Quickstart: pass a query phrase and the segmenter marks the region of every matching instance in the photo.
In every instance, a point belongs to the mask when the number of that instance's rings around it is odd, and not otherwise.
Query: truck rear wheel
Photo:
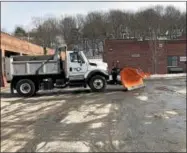
[[[33,81],[28,79],[23,79],[19,81],[18,82],[16,85],[16,89],[19,95],[26,97],[30,97],[34,95],[36,92],[36,90],[35,85]]]
[[[106,86],[106,81],[104,77],[99,75],[95,75],[97,76],[93,76],[90,80],[89,85],[92,91],[96,92],[100,92],[105,90]]]

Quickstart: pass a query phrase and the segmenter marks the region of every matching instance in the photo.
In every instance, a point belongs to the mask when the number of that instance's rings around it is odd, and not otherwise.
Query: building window
[[[172,66],[176,67],[178,64],[178,60],[177,56],[169,56],[168,59],[168,66]]]

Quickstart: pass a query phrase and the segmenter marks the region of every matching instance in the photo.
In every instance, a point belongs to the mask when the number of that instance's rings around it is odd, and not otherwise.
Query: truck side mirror
[[[82,65],[82,61],[79,57],[78,55],[78,64],[79,62],[81,67]]]
[[[78,63],[80,63],[80,66],[82,66],[82,60],[80,58],[79,53],[77,57]]]
[[[82,66],[82,62],[83,63],[80,57],[80,52],[77,52],[77,59],[79,64],[80,62],[80,66]]]

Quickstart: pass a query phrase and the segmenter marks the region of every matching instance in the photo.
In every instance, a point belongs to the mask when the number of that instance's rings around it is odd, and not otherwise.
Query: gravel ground
[[[87,89],[70,89],[45,92],[38,93],[36,97],[30,98],[22,98],[10,95],[7,91],[3,90],[1,97],[1,152],[8,152],[62,152],[71,151],[80,152],[123,151],[134,151],[149,152],[153,151],[170,152],[182,152],[186,151],[186,81],[183,77],[179,79],[157,80],[146,81],[146,87],[132,91],[125,92],[121,86],[109,87],[105,93],[92,93]]]

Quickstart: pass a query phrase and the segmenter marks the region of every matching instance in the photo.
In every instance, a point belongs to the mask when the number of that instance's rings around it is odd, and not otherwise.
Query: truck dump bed
[[[12,79],[12,76],[16,76],[31,75],[39,75],[52,74],[56,74],[60,73],[60,60],[58,60],[55,56],[51,55],[46,55],[44,56],[16,56],[9,58],[5,58],[5,68],[7,79],[10,80]]]
[[[16,56],[12,57],[13,59],[13,61],[33,61],[48,60],[52,60],[54,58],[53,55],[47,55],[43,56]]]

